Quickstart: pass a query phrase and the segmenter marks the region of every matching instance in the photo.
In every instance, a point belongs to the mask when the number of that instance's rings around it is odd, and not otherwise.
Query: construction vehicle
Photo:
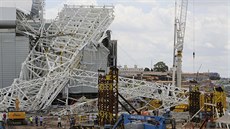
[[[162,104],[162,101],[155,99],[153,101],[152,99],[149,103],[148,109],[150,110],[154,110],[160,108]]]
[[[158,129],[166,129],[166,119],[164,117],[158,116],[146,116],[140,115],[126,114],[122,114],[119,118],[117,122],[114,125],[112,129],[116,129],[123,126],[126,129]],[[170,128],[174,129],[176,128],[175,121],[173,118],[170,123],[172,124],[172,127]]]
[[[19,111],[19,103],[20,103],[18,99],[16,99],[15,102],[15,107],[9,107],[8,110],[7,117],[8,117],[7,121],[8,125],[20,124],[21,125],[27,124],[26,119],[26,113],[23,111]]]
[[[175,112],[184,112],[188,111],[189,105],[187,104],[179,104],[178,106],[177,104],[173,110]]]

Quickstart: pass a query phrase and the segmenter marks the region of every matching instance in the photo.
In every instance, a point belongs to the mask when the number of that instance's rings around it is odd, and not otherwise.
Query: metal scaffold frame
[[[156,99],[162,101],[162,106],[159,108],[167,108],[180,104],[188,103],[188,89],[184,88],[178,88],[171,85],[166,85],[159,83],[154,83],[142,80],[130,79],[131,78],[118,77],[119,93],[123,95],[127,100],[137,98],[143,97],[144,98]],[[98,84],[98,73],[90,71],[87,71],[79,69],[74,69],[73,72],[74,74],[70,75],[70,79],[73,85],[68,87],[73,87],[88,86],[93,88],[97,88]],[[64,109],[59,112],[55,113],[56,115],[67,114],[67,110],[74,114],[81,112],[81,113],[86,112],[97,111],[97,107],[94,106],[97,105],[97,99],[87,101],[83,102],[78,102],[72,105],[70,105],[68,109]],[[150,103],[147,101],[142,101],[145,102],[147,106]]]
[[[52,102],[64,87],[70,81],[66,78],[69,77],[72,72],[74,68],[79,68],[82,57],[82,49],[88,44],[92,43],[96,45],[103,39],[104,32],[112,22],[114,18],[113,11],[113,7],[111,6],[95,7],[97,6],[77,6],[65,5],[63,9],[55,20],[51,24],[47,29],[40,33],[41,35],[37,35],[39,32],[35,33],[26,29],[21,30],[26,32],[26,34],[30,33],[30,35],[36,35],[37,42],[33,47],[25,61],[22,63],[22,67],[20,77],[14,80],[13,84],[11,86],[1,90],[1,92],[5,92],[0,95],[1,101],[0,99],[1,109],[6,109],[7,107],[14,106],[15,98],[18,98],[20,102],[20,109],[28,111],[32,111],[36,110],[45,109],[50,106]],[[30,26],[26,28],[33,28],[26,22],[25,17],[20,19],[18,23],[24,25],[18,25],[23,27]],[[20,22],[21,19],[25,22]]]
[[[98,109],[99,121],[99,125],[104,126],[102,125],[109,124],[114,125],[117,120],[118,116],[118,69],[115,67],[111,67],[109,73],[105,75],[105,71],[103,71],[99,70],[98,79]]]
[[[45,28],[44,23],[39,21],[37,26],[28,22],[27,16],[22,11],[17,11],[17,32],[27,35],[33,40],[34,44],[31,45],[31,50],[27,58],[22,64],[20,75],[20,77],[14,80],[11,86],[1,89],[0,90],[0,110],[5,110],[9,107],[15,106],[16,97],[20,103],[20,109],[26,111],[34,111],[48,109],[53,101],[62,90],[66,87],[71,88],[71,87],[88,86],[93,88],[97,88],[98,82],[98,73],[92,71],[88,71],[80,69],[82,64],[83,53],[83,49],[88,45],[94,46],[96,51],[96,46],[102,45],[101,42],[106,36],[105,32],[114,19],[114,6],[85,6],[65,5],[64,7],[55,20],[50,24],[48,28]],[[119,93],[123,96],[128,99],[143,97],[162,101],[162,107],[167,108],[183,103],[187,103],[188,99],[188,89],[178,87],[174,87],[174,85],[167,85],[140,80],[118,77]],[[91,111],[95,110],[95,104],[97,103],[97,99],[84,102],[79,102],[69,106],[68,110],[73,113]],[[67,108],[59,112],[59,114],[67,114]],[[40,9],[41,5],[35,4]],[[43,13],[38,17],[43,17]],[[40,4],[44,4],[41,1]]]

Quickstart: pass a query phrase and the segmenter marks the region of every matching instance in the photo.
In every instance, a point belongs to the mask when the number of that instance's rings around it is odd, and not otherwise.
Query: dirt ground
[[[57,126],[38,126],[24,125],[19,125],[17,126],[7,126],[6,129],[69,129],[69,126],[62,126],[62,128],[58,128]]]
[[[43,127],[29,126],[9,126],[5,128],[8,129],[59,129],[61,128],[53,127]],[[66,129],[70,129],[68,128],[63,128]]]
[[[68,122],[67,118],[62,118],[62,123],[61,121],[62,127],[60,128],[57,127],[58,122],[57,124],[57,122],[57,116],[44,116],[43,119],[43,126],[36,126],[34,122],[32,126],[29,122],[28,125],[10,125],[6,126],[6,129],[68,129],[70,128],[69,121]]]

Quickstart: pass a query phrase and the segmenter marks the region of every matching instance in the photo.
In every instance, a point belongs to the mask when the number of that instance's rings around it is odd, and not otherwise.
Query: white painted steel
[[[20,77],[14,80],[13,84],[11,86],[1,90],[0,100],[1,110],[5,110],[7,107],[14,106],[14,101],[18,98],[20,102],[20,110],[31,111],[45,109],[50,106],[52,102],[64,87],[69,82],[68,78],[72,72],[74,68],[79,68],[82,57],[82,49],[88,44],[92,43],[96,45],[102,40],[104,32],[108,27],[114,19],[113,10],[113,6],[79,6],[65,5],[64,7],[57,17],[46,30],[40,29],[43,32],[39,32],[30,26],[25,16],[22,12],[19,12],[18,26],[21,26],[19,31],[25,31],[25,33],[30,35],[32,34],[36,36],[37,40],[35,45],[30,52],[26,60],[23,62]]]
[[[65,5],[65,6],[58,16],[46,30],[34,28],[31,24],[28,23],[25,15],[21,12],[18,13],[18,31],[21,31],[35,38],[37,41],[26,59],[22,65],[22,69],[19,78],[14,80],[14,83],[9,87],[0,90],[0,98],[1,110],[3,110],[10,106],[14,106],[14,101],[18,98],[20,102],[20,110],[31,111],[46,109],[50,106],[52,102],[60,92],[68,83],[71,87],[84,86],[97,87],[97,73],[78,69],[82,58],[82,49],[88,44],[98,45],[104,37],[104,32],[113,20],[113,7],[83,6],[75,6]],[[119,77],[119,92],[127,98],[144,97],[162,100],[164,107],[169,107],[180,103],[184,103],[188,100],[186,94],[188,89],[177,88],[167,85]],[[71,112],[77,111],[79,104],[75,104],[70,107]],[[90,100],[87,104],[94,100]],[[38,31],[42,30],[42,32]]]
[[[179,0],[177,4],[176,2],[175,19],[175,29],[174,36],[175,34],[174,47],[174,55],[177,51],[177,54],[173,56],[175,62],[173,62],[174,66],[173,67],[173,84],[175,84],[175,78],[177,75],[177,81],[176,85],[177,87],[181,87],[181,82],[182,64],[182,55],[184,40],[185,33],[186,21],[187,16],[188,0]],[[176,76],[175,77],[175,73],[176,71]]]
[[[132,99],[142,97],[161,100],[163,103],[161,108],[166,108],[174,106],[180,104],[184,103],[182,104],[188,103],[188,89],[182,88],[178,88],[171,85],[166,85],[158,83],[149,82],[141,80],[129,79],[130,78],[119,77],[119,93],[120,93],[126,98]],[[86,71],[78,69],[74,69],[72,75],[70,75],[70,79],[72,83],[72,87],[85,86],[89,86],[95,88],[97,88],[98,81],[97,75],[98,77],[97,73],[89,71]],[[55,113],[57,115],[62,115],[67,114],[67,110],[68,111],[73,114],[82,112],[81,113],[85,112],[96,111],[98,107],[94,106],[97,105],[97,99],[92,99],[94,100],[89,100],[85,102],[77,103],[70,105],[68,109],[64,109],[59,112]],[[148,104],[148,102],[145,103]]]
[[[183,49],[184,40],[185,32],[186,22],[187,14],[188,4],[188,0],[179,0],[178,4],[177,2],[176,13],[176,21],[175,21],[177,26],[176,30],[178,31],[176,31],[177,35],[177,39],[176,39],[177,41],[175,47],[176,50],[178,51],[182,51]]]

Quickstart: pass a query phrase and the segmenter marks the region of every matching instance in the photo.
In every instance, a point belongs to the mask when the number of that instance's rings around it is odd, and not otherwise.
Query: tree
[[[168,66],[163,62],[161,61],[157,63],[154,65],[154,71],[157,72],[164,72],[168,71]]]
[[[144,70],[145,71],[150,71],[150,69],[146,67]]]

